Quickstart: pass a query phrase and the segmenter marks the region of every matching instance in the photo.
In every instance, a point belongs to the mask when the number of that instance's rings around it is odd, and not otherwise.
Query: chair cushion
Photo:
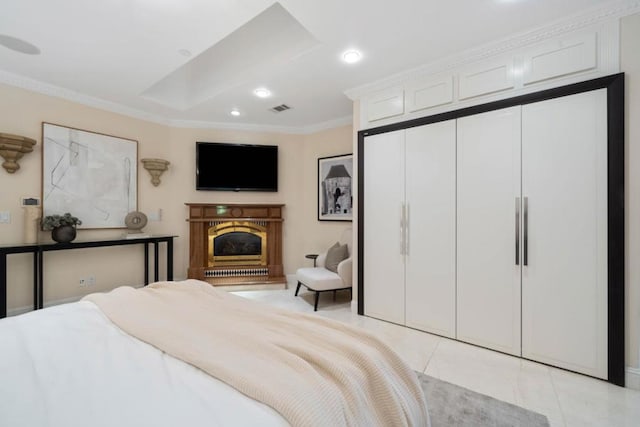
[[[340,262],[345,259],[349,257],[347,244],[341,246],[338,242],[327,251],[324,265],[327,270],[337,273],[337,267]]]
[[[321,291],[339,289],[347,287],[338,274],[321,267],[317,267],[315,268],[301,268],[297,270],[296,275],[297,280],[304,284],[308,289],[316,291]]]

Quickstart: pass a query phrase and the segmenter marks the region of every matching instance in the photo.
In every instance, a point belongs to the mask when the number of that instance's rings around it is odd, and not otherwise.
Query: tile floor
[[[330,293],[321,295],[317,314],[364,328],[374,333],[398,352],[414,370],[529,409],[546,415],[552,427],[623,426],[640,426],[640,391],[623,388],[598,380],[481,348],[352,313],[349,293],[342,291],[334,303]],[[302,288],[298,297],[294,296],[295,286],[285,290],[236,292],[236,294],[283,308],[306,312],[313,312],[313,293],[307,292]]]

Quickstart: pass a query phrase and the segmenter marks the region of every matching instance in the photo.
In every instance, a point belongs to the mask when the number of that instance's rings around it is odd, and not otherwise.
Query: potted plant
[[[76,226],[82,224],[82,221],[68,213],[63,214],[65,215],[49,215],[44,217],[42,221],[43,230],[50,230],[52,231],[51,235],[53,240],[59,243],[67,243],[73,241],[76,236]]]

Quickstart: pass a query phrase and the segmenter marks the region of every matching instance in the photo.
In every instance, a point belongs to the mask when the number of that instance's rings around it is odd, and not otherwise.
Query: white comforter
[[[170,356],[124,333],[109,321],[92,302],[84,301],[55,307],[0,321],[0,427],[37,427],[44,426],[69,427],[134,426],[138,427],[259,426],[280,426],[288,424],[279,414],[269,407],[245,396],[229,386],[213,378],[196,368]]]

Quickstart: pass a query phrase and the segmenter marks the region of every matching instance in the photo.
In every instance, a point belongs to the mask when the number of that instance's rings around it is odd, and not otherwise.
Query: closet
[[[624,384],[624,263],[618,259],[624,256],[623,136],[616,126],[622,125],[621,88],[611,89],[612,78],[604,79],[463,110],[401,124],[360,132],[359,293],[359,313],[555,366]]]
[[[607,374],[606,345],[607,305],[607,178],[606,89],[460,118],[457,122],[458,173],[457,246],[457,339],[482,346],[604,378]]]
[[[527,358],[603,378],[607,378],[607,280],[608,276],[607,247],[608,236],[607,205],[607,125],[606,90],[593,91],[523,106],[522,161],[522,201],[523,205],[522,272],[522,355]]]
[[[521,271],[516,246],[519,239],[519,224],[515,224],[522,210],[516,206],[521,200],[520,158],[521,106],[461,118],[457,120],[458,133],[457,144],[457,305],[458,313],[457,339],[520,356],[520,303],[521,299],[520,278]]]
[[[365,164],[376,166],[366,168],[364,180],[371,189],[364,201],[367,232],[364,236],[364,244],[368,249],[365,254],[368,275],[367,286],[367,315],[450,337],[455,337],[455,119],[429,125],[376,135],[367,140]]]

